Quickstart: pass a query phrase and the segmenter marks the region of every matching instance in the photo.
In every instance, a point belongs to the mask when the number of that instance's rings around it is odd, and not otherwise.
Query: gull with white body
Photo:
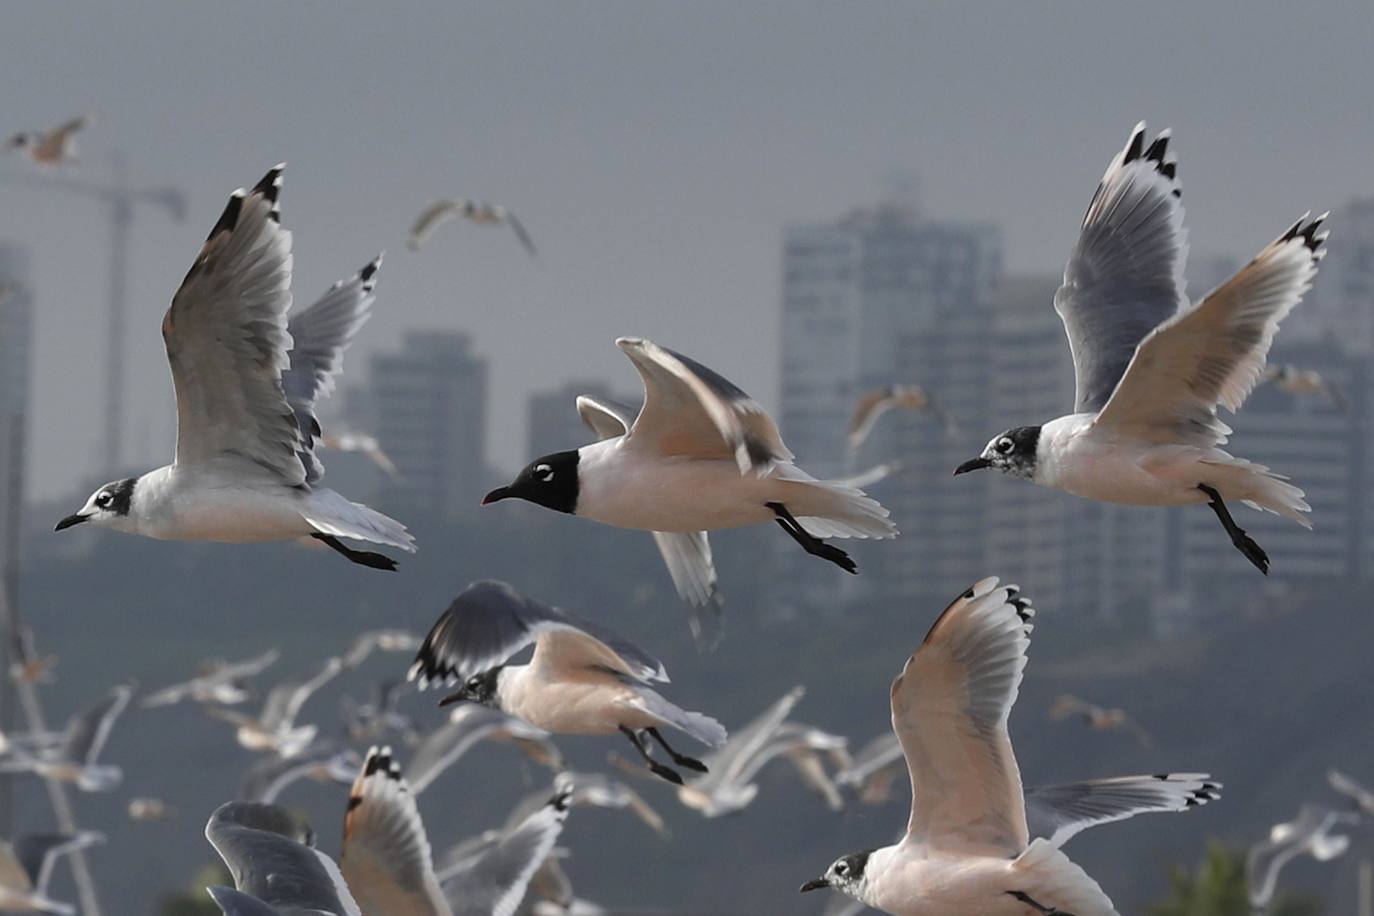
[[[202,664],[202,674],[189,680],[163,688],[144,697],[139,704],[145,708],[176,704],[188,700],[202,704],[235,705],[245,701],[250,694],[245,682],[275,663],[280,653],[274,649],[252,658],[237,662],[212,661]]]
[[[1267,840],[1253,845],[1246,855],[1247,892],[1252,912],[1261,916],[1266,913],[1275,896],[1279,873],[1290,861],[1301,855],[1308,855],[1320,862],[1330,861],[1345,853],[1350,843],[1350,836],[1336,832],[1339,825],[1354,825],[1360,822],[1360,816],[1352,812],[1340,812],[1320,804],[1302,804],[1295,820],[1274,825]]]
[[[1348,412],[1349,404],[1341,388],[1316,369],[1305,369],[1289,363],[1271,366],[1267,366],[1260,379],[1259,384],[1271,384],[1284,393],[1302,397],[1320,395],[1328,398],[1333,406],[1342,413]]]
[[[46,131],[25,131],[13,135],[6,145],[10,149],[24,152],[32,162],[47,169],[76,162],[77,156],[76,134],[88,125],[90,118],[84,115],[72,119]]]
[[[947,916],[952,913],[976,913],[982,916],[1118,916],[1110,900],[1093,879],[1059,851],[1063,842],[1085,827],[1153,810],[1184,810],[1216,797],[1218,786],[1200,775],[1135,777],[1047,789],[1047,807],[1059,814],[1038,824],[1042,837],[1032,839],[1032,800],[1024,793],[1008,730],[1008,718],[1022,679],[1034,612],[1016,588],[989,577],[966,591],[943,612],[892,685],[890,697],[893,728],[900,741],[913,790],[908,830],[895,845],[840,857],[820,877],[802,886],[804,892],[829,886],[893,916]]]
[[[1041,425],[1010,428],[992,439],[979,456],[960,465],[954,474],[987,468],[1093,500],[1147,506],[1210,505],[1238,551],[1267,574],[1269,558],[1232,518],[1226,501],[1240,501],[1311,527],[1303,491],[1263,466],[1231,455],[1222,448],[1232,430],[1217,416],[1218,405],[1237,412],[1260,379],[1277,328],[1314,281],[1327,233],[1319,231],[1325,217],[1301,218],[1232,277],[1192,306],[1185,295],[1184,266],[1187,249],[1181,193],[1166,129],[1147,145],[1143,122],[1109,166],[1089,206],[1054,303],[1066,329],[1077,378],[1074,412]]]
[[[506,207],[479,200],[464,198],[438,200],[422,211],[413,224],[408,242],[409,247],[417,252],[441,225],[453,219],[462,218],[477,225],[506,225],[510,227],[523,247],[531,257],[537,257],[537,251],[530,236],[519,219]]]
[[[93,707],[70,718],[58,744],[48,747],[40,747],[34,753],[19,744],[13,747],[11,756],[0,762],[0,772],[31,772],[43,778],[73,784],[85,792],[112,790],[122,781],[122,769],[116,765],[102,764],[97,762],[115,722],[128,705],[134,688],[126,684],[115,687],[106,698]]]
[[[524,597],[504,582],[480,581],[470,586],[445,610],[428,635],[407,676],[423,689],[436,682],[460,687],[440,704],[467,701],[492,707],[554,734],[585,735],[624,734],[654,773],[681,786],[682,776],[652,757],[644,736],[652,737],[677,765],[705,773],[704,764],[673,749],[658,731],[660,726],[670,726],[711,747],[724,743],[727,733],[713,718],[675,706],[649,685],[669,680],[662,663],[617,634],[570,613]],[[507,660],[532,643],[535,651],[527,664],[511,665]]]
[[[87,524],[158,539],[244,543],[314,537],[356,563],[378,569],[395,569],[395,561],[381,554],[349,548],[339,538],[369,541],[413,552],[414,541],[401,524],[320,484],[324,470],[314,452],[321,431],[315,412],[316,401],[331,392],[345,349],[369,315],[380,256],[349,280],[339,282],[316,303],[289,320],[293,263],[290,233],[281,227],[278,204],[283,166],[277,166],[249,192],[235,191],[177,292],[161,326],[177,401],[177,442],[173,463],[136,477],[113,481],[97,489],[79,511],[59,521],[56,531]]]
[[[624,405],[584,396],[577,399],[579,414],[600,438],[597,443],[536,458],[509,484],[487,493],[483,504],[514,497],[613,526],[652,531],[680,596],[699,607],[713,601],[718,586],[707,531],[776,522],[805,550],[854,574],[858,568],[848,555],[822,538],[892,538],[898,533],[885,508],[846,482],[817,480],[796,466],[773,421],[758,403],[722,376],[688,357],[639,338],[620,338],[615,342],[639,371],[646,398],[637,415]]]
[[[305,750],[315,738],[318,728],[312,724],[297,726],[296,719],[301,709],[310,696],[335,677],[343,668],[340,658],[331,657],[307,676],[286,680],[273,687],[267,695],[262,711],[255,717],[220,707],[206,707],[206,713],[234,725],[239,744],[248,750],[273,752],[283,757],[293,757]]]
[[[11,841],[0,841],[0,911],[7,913],[41,913],[71,916],[77,912],[72,905],[48,898],[47,889],[58,856],[104,842],[105,836],[93,831],[71,834],[26,834],[18,836]]]

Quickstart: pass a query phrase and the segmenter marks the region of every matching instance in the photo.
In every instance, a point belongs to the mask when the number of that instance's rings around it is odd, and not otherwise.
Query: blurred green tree
[[[1165,900],[1149,908],[1149,916],[1252,916],[1247,894],[1244,852],[1229,848],[1219,841],[1210,841],[1203,861],[1195,872],[1180,866],[1175,868],[1170,878],[1170,896]],[[1325,909],[1320,899],[1306,895],[1285,894],[1280,891],[1269,911],[1269,916],[1319,916]]]
[[[211,899],[206,891],[206,887],[213,885],[226,885],[231,887],[235,884],[226,867],[221,863],[203,867],[184,889],[164,895],[159,904],[157,916],[222,916],[220,909]]]

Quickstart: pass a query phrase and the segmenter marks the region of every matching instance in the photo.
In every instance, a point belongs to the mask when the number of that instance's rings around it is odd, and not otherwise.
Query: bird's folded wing
[[[324,472],[314,453],[314,446],[320,430],[315,408],[318,401],[333,391],[337,375],[341,372],[344,351],[371,315],[377,271],[383,257],[379,255],[350,279],[337,281],[315,304],[290,317],[287,329],[293,344],[288,354],[289,368],[282,373],[282,385],[288,402],[296,416],[308,481],[318,480]]]
[[[364,912],[402,916],[452,916],[434,872],[431,849],[414,799],[390,750],[372,747],[349,796],[339,864],[348,885]]]
[[[1007,729],[1008,717],[1019,688],[1029,643],[1031,608],[1013,587],[998,587],[996,578],[983,579],[953,602],[942,614],[891,687],[892,725],[903,747],[911,780],[913,800],[906,841],[944,850],[1011,856],[1025,850],[1028,837],[1020,777]]]
[[[1168,151],[1169,131],[1161,132],[1147,148],[1145,144],[1145,124],[1135,127],[1125,148],[1112,160],[1089,206],[1055,298],[1055,308],[1063,321],[1074,362],[1076,381],[1075,412],[1097,412],[1107,402],[1142,339],[1185,305],[1184,267],[1187,245],[1176,165]]]
[[[280,227],[277,204],[281,183],[281,166],[271,170],[251,192],[235,191],[174,298],[163,322],[163,334],[176,392],[178,420],[176,464],[195,465],[226,457],[252,462],[293,486],[305,483],[306,473],[297,421],[283,390],[282,375],[289,367],[291,341],[285,322],[291,303],[291,234]]]
[[[1217,404],[1237,411],[1261,377],[1268,351],[1279,324],[1310,286],[1325,250],[1322,245],[1327,233],[1319,231],[1324,217],[1309,221],[1305,216],[1265,249],[1253,261],[1203,299],[1195,308],[1177,315],[1149,334],[1140,344],[1123,377],[1095,422],[1102,427],[1127,428],[1133,436],[1164,442],[1186,441],[1206,448],[1224,441],[1230,430],[1216,415]]]
[[[1068,784],[1028,788],[1025,792],[1025,809],[1030,836],[1048,839],[1054,846],[1061,846],[1070,838],[1087,828],[1147,813],[1184,810],[1204,804],[1219,797],[1220,784],[1212,781],[1207,774],[1160,774],[1101,779]]]
[[[560,659],[550,659],[536,648],[535,663],[595,664],[643,681],[667,681],[662,663],[626,639],[576,615],[525,597],[503,582],[485,580],[471,584],[447,608],[426,637],[407,676],[419,682],[422,689],[432,683],[456,682],[500,664],[530,643],[551,638],[565,655]]]
[[[206,826],[206,837],[228,867],[237,889],[272,907],[293,911],[318,911],[339,916],[363,916],[336,864],[327,856],[313,848],[313,831],[286,809],[273,805],[230,802],[213,812]]]
[[[445,880],[443,890],[455,916],[512,916],[525,894],[530,879],[549,854],[562,830],[568,811],[568,793],[562,791],[511,831],[505,833]]]
[[[775,424],[761,406],[738,387],[710,369],[682,355],[640,338],[620,338],[616,342],[638,369],[645,389],[645,402],[630,431],[629,446],[663,456],[735,460],[742,471],[763,473],[776,462],[790,461],[793,456],[783,442]]]

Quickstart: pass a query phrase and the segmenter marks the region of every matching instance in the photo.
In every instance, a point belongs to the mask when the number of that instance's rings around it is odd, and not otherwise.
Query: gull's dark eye
[[[997,442],[996,449],[1000,454],[1008,454],[1012,451],[1014,444],[1011,439],[1004,437]]]
[[[103,508],[108,507],[112,499],[112,495],[107,491],[103,491],[96,497],[95,502],[96,506]]]
[[[552,480],[554,476],[554,472],[550,465],[546,464],[540,464],[533,468],[533,475],[538,479],[545,482]]]
[[[844,862],[838,862],[835,867],[835,871],[837,875],[842,877],[848,874],[849,870],[848,864]]]

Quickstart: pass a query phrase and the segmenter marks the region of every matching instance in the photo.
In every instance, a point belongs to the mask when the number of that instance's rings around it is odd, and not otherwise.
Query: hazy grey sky
[[[413,325],[470,329],[492,364],[493,415],[489,453],[500,464],[522,460],[525,395],[576,374],[633,386],[634,372],[610,342],[618,334],[646,334],[696,356],[771,404],[774,399],[780,227],[787,221],[829,218],[875,197],[882,176],[900,168],[919,173],[926,212],[1002,224],[1012,269],[1057,272],[1100,172],[1138,118],[1175,127],[1194,251],[1250,255],[1302,212],[1374,192],[1374,12],[1369,4],[1062,3],[836,4],[824,2],[439,3],[319,3],[36,3],[7,5],[0,54],[6,99],[0,131],[44,127],[84,110],[100,116],[83,139],[84,173],[102,174],[109,149],[120,148],[148,183],[176,182],[190,194],[190,219],[180,226],[153,212],[137,224],[132,281],[130,457],[153,466],[169,458],[175,420],[158,321],[229,191],[288,159],[283,215],[294,234],[299,305],[386,248],[376,315],[349,357],[351,372]],[[0,184],[0,237],[31,244],[39,303],[32,479],[39,496],[66,491],[98,467],[107,239],[105,218],[90,202]],[[449,225],[420,256],[403,248],[411,216],[434,195],[472,195],[505,202],[521,214],[544,254],[535,265],[506,233]],[[0,163],[0,178],[23,170],[14,158]]]

